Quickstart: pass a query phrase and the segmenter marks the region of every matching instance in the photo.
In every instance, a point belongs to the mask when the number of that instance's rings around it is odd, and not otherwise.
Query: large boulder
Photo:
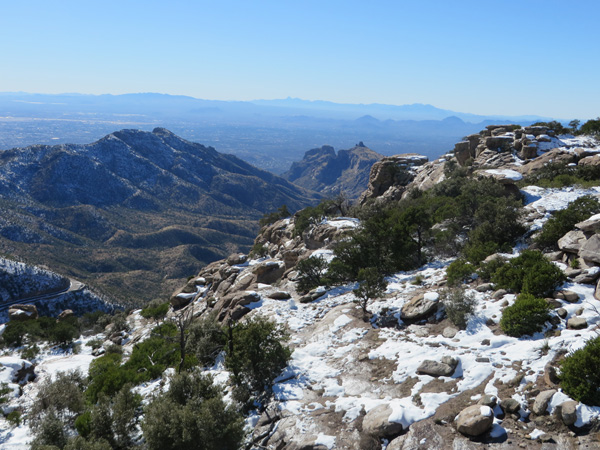
[[[8,312],[9,320],[24,321],[36,319],[39,317],[37,309],[35,305],[25,304],[16,304],[10,306]]]
[[[585,318],[581,317],[572,317],[568,319],[567,324],[567,328],[576,330],[588,328],[588,324]]]
[[[67,319],[75,316],[74,312],[70,309],[65,309],[67,310],[62,311],[57,318],[58,323]]]
[[[465,435],[474,437],[479,436],[487,432],[491,427],[493,423],[494,417],[492,409],[490,407],[481,405],[473,405],[466,408],[460,412],[456,419],[457,430],[461,433]]]
[[[486,148],[490,150],[501,151],[509,151],[512,147],[514,138],[511,136],[493,136],[485,138],[485,144]]]
[[[552,398],[557,391],[555,389],[551,389],[542,392],[537,395],[535,399],[534,403],[532,407],[532,411],[537,415],[543,415],[547,413],[547,409],[550,402]]]
[[[472,157],[470,149],[470,145],[469,141],[462,141],[455,144],[454,155],[458,163],[463,167],[467,161]]]
[[[580,248],[578,253],[579,257],[585,260],[585,261],[600,264],[600,235],[594,234],[582,244]]]
[[[592,216],[586,220],[575,224],[576,228],[584,232],[591,233],[595,233],[600,230],[600,213]]]
[[[436,312],[439,304],[439,297],[437,293],[430,292],[432,293],[420,294],[415,296],[408,302],[404,304],[401,310],[401,317],[403,320],[412,321],[418,320],[426,318]]]
[[[565,425],[569,426],[574,425],[577,420],[577,410],[578,402],[571,400],[561,403],[557,409],[557,413],[562,420]]]
[[[581,247],[587,240],[587,238],[583,231],[577,230],[572,230],[567,233],[561,238],[558,241],[558,247],[563,251],[573,253],[577,253],[580,251]]]
[[[528,163],[515,169],[525,175],[529,175],[545,167],[549,163],[557,163],[568,164],[576,162],[576,155],[565,150],[559,149],[554,149],[532,160]]]
[[[371,168],[368,188],[361,197],[359,202],[363,204],[370,198],[375,198],[381,196],[393,187],[400,188],[397,194],[401,195],[405,188],[415,177],[413,167],[422,165],[428,162],[428,158],[422,155],[414,154],[401,154],[393,156],[386,157],[374,164]]]
[[[272,284],[278,280],[282,277],[286,269],[285,264],[281,261],[271,259],[262,262],[253,267],[253,271],[256,275],[256,282],[264,284]]]
[[[390,422],[389,418],[393,411],[389,405],[383,404],[372,409],[367,413],[363,419],[363,432],[367,433],[378,438],[386,438],[393,437],[401,433],[403,429],[401,423]]]
[[[445,376],[451,376],[454,372],[458,364],[458,360],[454,358],[444,357],[441,362],[430,360],[424,360],[417,369],[417,374],[422,374],[429,375],[434,377]]]

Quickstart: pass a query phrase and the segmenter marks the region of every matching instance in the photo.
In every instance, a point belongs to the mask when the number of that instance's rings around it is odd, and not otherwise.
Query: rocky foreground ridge
[[[377,442],[387,442],[387,449],[444,448],[478,448],[480,443],[499,448],[600,448],[593,432],[600,410],[571,400],[559,389],[556,373],[559,359],[598,334],[600,288],[596,287],[600,274],[599,217],[594,215],[557,241],[561,251],[547,254],[568,276],[567,283],[546,300],[554,310],[547,339],[505,337],[498,324],[504,308],[514,303],[515,295],[475,280],[466,290],[477,299],[476,312],[465,331],[459,330],[445,318],[439,295],[445,284],[446,261],[433,262],[418,270],[390,277],[385,297],[372,303],[373,320],[364,322],[349,285],[331,290],[320,287],[306,294],[298,292],[296,263],[310,256],[332,257],[332,246],[359,223],[345,217],[317,223],[300,236],[294,234],[293,219],[284,219],[263,229],[255,242],[267,248],[267,257],[256,260],[240,254],[208,266],[171,298],[174,305],[209,298],[221,321],[238,320],[246,315],[263,314],[286,325],[293,332],[293,360],[275,388],[275,400],[260,418],[252,434],[258,448],[314,449],[337,448],[377,448]],[[445,177],[444,169],[448,161],[475,168],[475,174],[501,180],[508,193],[520,192],[516,183],[551,162],[586,165],[600,164],[600,148],[592,138],[555,137],[546,127],[491,126],[479,134],[468,136],[454,151],[433,162],[414,154],[384,158],[372,167],[368,189],[359,200],[385,202],[404,197],[413,188],[428,189]],[[598,189],[545,189],[533,186],[521,189],[526,198],[524,224],[532,231],[539,229],[552,212],[566,207],[567,203],[583,195],[599,196]],[[570,264],[575,258],[582,263],[576,269]]]
[[[498,324],[505,308],[515,303],[515,295],[475,278],[465,285],[466,292],[475,299],[475,310],[465,329],[460,329],[449,320],[440,296],[447,283],[446,270],[452,259],[432,261],[417,269],[388,276],[385,295],[370,300],[368,321],[355,301],[356,282],[331,288],[323,285],[304,293],[298,287],[298,262],[315,255],[331,261],[334,245],[360,226],[358,219],[334,217],[316,221],[300,234],[295,231],[295,217],[283,219],[263,228],[255,241],[265,254],[261,257],[235,253],[228,258],[209,264],[171,296],[171,305],[179,311],[192,310],[197,317],[213,313],[223,325],[261,314],[286,326],[291,335],[292,358],[274,385],[273,398],[264,411],[248,418],[248,448],[266,449],[414,449],[537,448],[542,449],[600,448],[597,437],[599,409],[574,401],[561,391],[556,374],[559,360],[598,334],[600,302],[600,262],[596,230],[600,229],[600,218],[595,215],[580,223],[558,241],[560,251],[546,254],[568,277],[545,301],[552,307],[551,316],[542,333],[520,338],[505,335]],[[413,154],[381,159],[371,170],[369,187],[360,200],[363,204],[392,201],[409,195],[412,188],[428,189],[444,178],[449,163],[474,168],[476,174],[501,180],[508,193],[519,191],[525,196],[525,214],[522,221],[530,233],[538,230],[554,211],[564,209],[570,201],[585,195],[600,196],[599,188],[546,189],[534,186],[519,187],[516,182],[563,154],[573,164],[591,164],[600,160],[600,147],[593,139],[551,135],[548,129],[523,129],[521,135],[512,127],[491,127],[467,140],[469,156],[464,158],[464,143],[434,162]],[[118,339],[127,354],[153,327],[135,310],[128,318],[133,332]],[[41,361],[36,369],[42,378],[56,370],[57,360]],[[218,365],[209,371],[226,384],[227,370]],[[141,389],[148,396],[164,382],[159,379]],[[92,355],[78,355],[78,367],[85,369]],[[18,440],[18,429],[5,428],[4,435]],[[29,396],[35,392],[35,382],[22,387]],[[517,141],[529,148],[524,155]],[[514,249],[514,256],[523,248],[523,242]],[[579,267],[572,267],[574,258],[581,262]],[[27,403],[22,397],[13,402]]]

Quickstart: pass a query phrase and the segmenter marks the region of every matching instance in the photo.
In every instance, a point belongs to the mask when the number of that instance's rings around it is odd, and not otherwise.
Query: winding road
[[[17,300],[11,300],[7,302],[0,304],[0,311],[6,310],[11,306],[17,304],[35,304],[40,301],[52,299],[69,292],[82,290],[86,286],[77,280],[69,279],[69,286],[65,288],[49,292],[39,295],[31,297],[22,298]]]

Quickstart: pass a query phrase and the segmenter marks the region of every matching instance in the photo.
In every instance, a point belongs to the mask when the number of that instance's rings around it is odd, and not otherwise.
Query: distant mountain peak
[[[340,150],[336,153],[334,148],[327,145],[307,151],[302,161],[293,163],[289,170],[282,175],[282,177],[298,185],[321,193],[327,197],[342,192],[350,198],[356,198],[367,188],[370,169],[373,164],[380,160],[383,156],[366,147],[361,140],[355,147],[347,150]]]

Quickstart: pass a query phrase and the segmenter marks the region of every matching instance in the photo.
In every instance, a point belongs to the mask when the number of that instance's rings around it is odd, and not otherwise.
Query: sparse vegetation
[[[362,309],[364,318],[368,315],[367,305],[369,301],[377,298],[383,295],[387,286],[383,276],[378,272],[376,268],[370,267],[368,268],[360,269],[358,275],[359,286],[353,292],[358,302]]]
[[[475,298],[471,295],[466,293],[463,289],[457,288],[442,290],[441,297],[441,301],[443,302],[448,319],[456,326],[460,329],[466,329],[469,319],[473,314],[475,310],[476,302]]]
[[[284,204],[275,211],[270,213],[265,214],[259,221],[259,225],[261,228],[271,224],[281,219],[289,218],[291,215],[286,205]]]
[[[140,314],[145,318],[154,320],[156,324],[160,323],[165,317],[170,307],[170,303],[159,300],[153,300],[143,309],[141,310]]]

